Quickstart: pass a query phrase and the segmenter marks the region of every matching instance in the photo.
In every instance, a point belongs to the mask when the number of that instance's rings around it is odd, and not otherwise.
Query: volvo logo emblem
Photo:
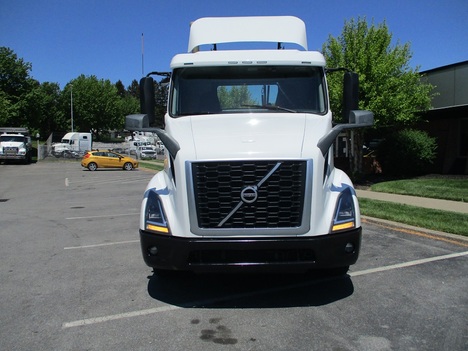
[[[238,210],[242,207],[244,203],[251,204],[255,202],[258,198],[258,190],[270,177],[274,173],[278,170],[282,163],[278,161],[275,166],[254,186],[246,186],[241,192],[240,196],[241,200],[231,211],[231,212],[218,223],[217,227],[222,227]]]
[[[249,203],[247,204],[254,203],[257,199],[258,197],[257,186],[247,186],[242,190],[240,195],[241,199],[244,203]]]

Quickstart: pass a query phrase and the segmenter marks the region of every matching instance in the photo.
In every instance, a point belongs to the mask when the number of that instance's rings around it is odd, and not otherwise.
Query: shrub
[[[426,174],[429,170],[435,159],[437,146],[435,138],[430,137],[426,132],[418,130],[408,129],[395,132],[386,137],[378,147],[378,159],[384,174],[396,176],[409,176]]]

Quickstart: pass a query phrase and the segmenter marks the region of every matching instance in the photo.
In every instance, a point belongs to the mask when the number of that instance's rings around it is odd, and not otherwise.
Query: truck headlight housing
[[[145,230],[157,233],[164,234],[170,234],[170,232],[166,217],[161,200],[158,194],[154,191],[149,191],[146,204],[145,213]]]
[[[336,232],[349,229],[355,228],[356,222],[355,216],[356,216],[353,198],[352,191],[348,188],[341,193],[338,199],[333,219],[332,232]]]

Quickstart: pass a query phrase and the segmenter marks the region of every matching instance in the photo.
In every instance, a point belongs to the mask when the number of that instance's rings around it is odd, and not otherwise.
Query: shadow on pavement
[[[351,279],[348,275],[337,277],[322,277],[318,274],[227,274],[202,274],[182,273],[169,276],[160,276],[156,273],[149,277],[148,292],[151,297],[165,303],[186,308],[266,308],[285,307],[318,306],[329,304],[347,297],[353,294],[354,288]]]

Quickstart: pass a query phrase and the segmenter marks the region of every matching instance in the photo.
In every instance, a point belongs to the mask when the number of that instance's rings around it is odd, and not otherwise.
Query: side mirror
[[[155,116],[154,112],[155,108],[155,102],[154,79],[151,77],[145,77],[140,80],[140,110],[142,114],[146,114],[148,117],[148,121],[149,125],[153,124],[155,120]]]
[[[357,73],[353,72],[347,72],[344,74],[343,85],[343,119],[344,123],[348,122],[350,123],[354,123],[349,120],[350,116],[350,112],[353,110],[358,110],[359,96],[359,77]]]
[[[372,126],[374,123],[374,115],[371,111],[363,110],[353,110],[349,112],[349,120],[350,128],[355,128]]]
[[[332,72],[345,70],[346,72],[343,78],[343,122],[345,123],[335,125],[331,130],[318,141],[317,146],[324,156],[325,156],[337,136],[344,130],[372,126],[374,122],[374,114],[370,111],[362,110],[358,110],[359,96],[359,78],[358,74],[343,68],[337,68],[335,69],[328,69],[328,72]]]
[[[317,146],[321,151],[324,156],[328,151],[330,147],[338,135],[343,131],[347,129],[351,129],[372,126],[374,122],[374,116],[373,112],[365,110],[353,110],[349,112],[349,123],[343,124],[339,124],[335,126],[324,136],[318,142]]]
[[[163,130],[159,128],[149,128],[149,120],[147,114],[135,114],[133,115],[127,115],[126,118],[125,129],[132,131],[143,131],[156,133],[171,155],[175,159],[180,147],[177,141]]]
[[[149,118],[147,114],[135,114],[131,115],[127,115],[126,117],[125,124],[125,129],[129,130],[130,131],[140,131],[145,128],[149,128]]]

